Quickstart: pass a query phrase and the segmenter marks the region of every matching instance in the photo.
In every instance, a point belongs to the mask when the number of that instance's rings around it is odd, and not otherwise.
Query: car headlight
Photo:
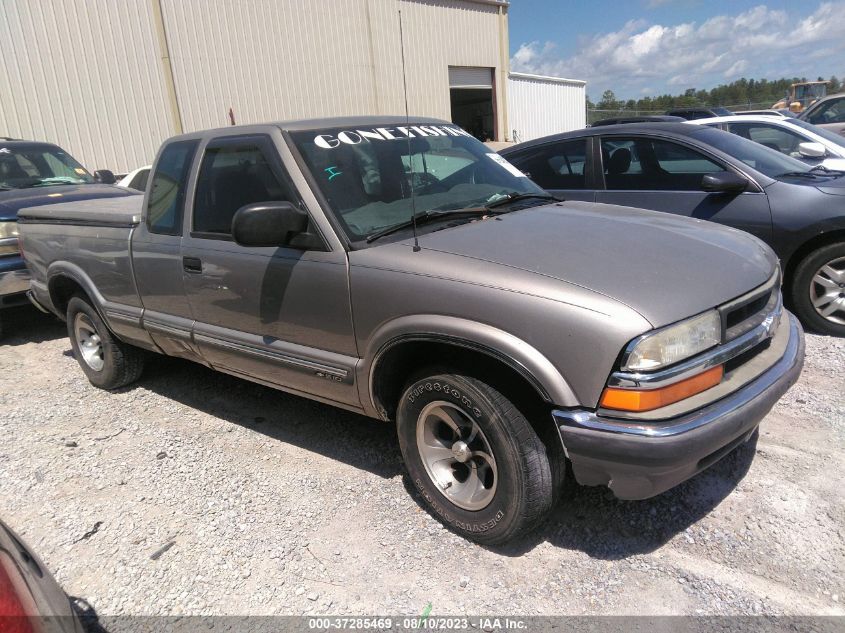
[[[0,221],[0,256],[15,255],[19,254],[18,243],[18,226],[16,221]]]
[[[632,371],[649,371],[658,369],[686,359],[717,345],[721,342],[721,317],[715,309],[670,326],[644,335],[633,341],[624,363],[623,370]]]

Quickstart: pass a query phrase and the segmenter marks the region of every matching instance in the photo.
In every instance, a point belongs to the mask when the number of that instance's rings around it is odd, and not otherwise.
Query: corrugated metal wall
[[[78,0],[0,0],[0,135],[50,141],[64,147],[89,168],[127,169],[150,161],[161,140],[172,134],[166,108],[166,98],[149,0]]]
[[[510,72],[508,86],[508,104],[510,129],[515,141],[521,142],[551,134],[584,128],[586,124],[586,102],[585,83],[582,81],[547,78]]]
[[[175,132],[152,7],[160,2],[182,128],[186,131],[228,125],[228,110],[232,106],[238,123],[336,115],[404,113],[398,9],[403,12],[410,113],[450,119],[448,66],[494,67],[501,133],[503,133],[505,84],[502,66],[507,64],[506,20],[498,15],[502,7],[465,0],[73,0],[0,0],[0,135],[55,141],[92,169],[104,167],[120,172],[151,162],[161,141]]]
[[[339,115],[404,113],[398,9],[402,10],[410,111],[414,114],[450,118],[448,66],[500,66],[498,7],[470,2],[425,0],[311,0],[302,3],[280,0],[163,0],[163,9],[183,124],[187,131],[228,124],[227,111],[232,106],[238,123]]]

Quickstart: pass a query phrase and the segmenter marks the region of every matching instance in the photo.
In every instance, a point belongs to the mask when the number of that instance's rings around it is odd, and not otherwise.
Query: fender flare
[[[535,387],[539,395],[549,402],[562,407],[579,407],[578,399],[566,379],[550,360],[535,348],[512,334],[493,326],[455,317],[435,314],[423,314],[399,317],[382,325],[369,338],[364,356],[365,362],[360,364],[358,370],[358,381],[362,403],[380,416],[374,389],[374,377],[380,361],[386,352],[399,344],[415,341],[425,341],[450,344],[478,351],[504,363],[516,371]]]
[[[91,300],[101,319],[109,326],[109,324],[105,316],[107,302],[99,291],[94,283],[81,267],[70,262],[64,261],[57,261],[50,264],[47,270],[46,280],[46,284],[50,299],[58,312],[58,308],[55,304],[52,288],[53,281],[59,277],[66,277],[77,283],[85,292]]]

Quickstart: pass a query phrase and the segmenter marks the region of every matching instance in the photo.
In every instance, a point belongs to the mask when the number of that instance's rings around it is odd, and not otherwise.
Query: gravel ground
[[[100,615],[177,614],[419,614],[431,603],[431,614],[845,614],[845,488],[841,485],[845,434],[845,340],[808,335],[806,368],[801,379],[763,422],[758,437],[692,480],[652,500],[622,503],[603,490],[569,485],[551,520],[528,540],[500,548],[483,548],[452,535],[420,508],[404,473],[394,431],[389,425],[278,392],[174,359],[155,358],[138,384],[112,394],[90,386],[72,356],[63,325],[23,309],[0,352],[0,516],[34,548],[69,594],[85,598]]]

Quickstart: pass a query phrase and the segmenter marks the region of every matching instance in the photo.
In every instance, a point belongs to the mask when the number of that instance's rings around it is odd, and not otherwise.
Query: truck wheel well
[[[78,282],[71,278],[63,275],[59,275],[50,279],[48,288],[51,301],[53,305],[63,318],[66,313],[69,301],[75,295],[79,294],[87,296],[87,294],[83,288]]]
[[[381,355],[373,374],[373,395],[377,409],[390,419],[394,419],[399,399],[406,384],[423,370],[430,369],[452,373],[461,373],[485,382],[507,397],[524,414],[540,437],[545,440],[548,430],[552,426],[550,415],[551,405],[541,392],[539,387],[531,381],[521,372],[493,354],[451,343],[422,341],[410,341],[393,345]]]
[[[784,269],[784,279],[785,283],[791,283],[792,278],[796,269],[802,260],[812,252],[824,246],[835,243],[845,241],[845,230],[836,230],[829,232],[823,233],[812,238],[800,246],[791,256]]]

